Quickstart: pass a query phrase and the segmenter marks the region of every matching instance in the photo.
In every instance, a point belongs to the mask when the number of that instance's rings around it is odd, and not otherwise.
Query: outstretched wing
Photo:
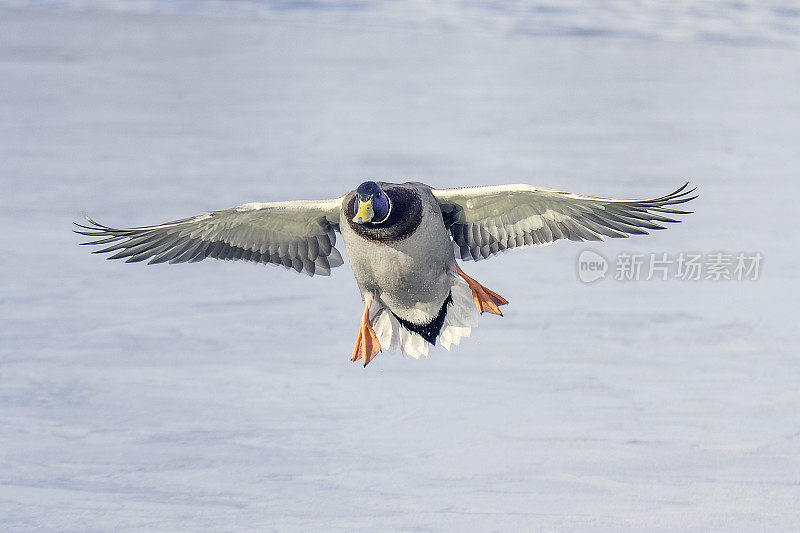
[[[149,264],[168,262],[172,263],[195,262],[208,258],[227,260],[241,260],[277,264],[310,275],[330,275],[330,269],[344,263],[335,245],[342,198],[322,201],[298,201],[267,203],[252,203],[225,210],[211,212],[193,217],[151,226],[123,229],[113,228],[98,223],[85,215],[90,225],[75,224],[82,229],[75,232],[97,239],[81,244],[92,245],[110,245],[93,253],[116,253],[107,259],[127,258],[126,262],[135,262],[150,259]]]
[[[602,240],[606,237],[627,237],[631,234],[647,234],[649,229],[666,229],[660,223],[680,222],[666,215],[679,215],[691,213],[668,207],[694,199],[687,183],[677,190],[664,196],[647,200],[624,200],[575,194],[521,184],[433,190],[434,195],[440,205],[445,223],[451,232],[462,259],[480,260],[505,250],[523,246],[547,244],[559,239],[568,239],[577,241]]]

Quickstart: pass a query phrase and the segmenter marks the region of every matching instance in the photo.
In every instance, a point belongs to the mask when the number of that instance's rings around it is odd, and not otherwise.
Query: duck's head
[[[366,181],[359,186],[356,190],[356,196],[354,206],[354,215],[352,221],[359,224],[363,224],[370,223],[377,224],[384,221],[388,217],[391,207],[387,194],[381,188],[378,184],[372,181]]]

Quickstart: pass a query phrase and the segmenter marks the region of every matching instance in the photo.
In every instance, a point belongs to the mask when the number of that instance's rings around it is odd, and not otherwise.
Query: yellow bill
[[[358,199],[358,209],[357,213],[353,216],[353,222],[362,224],[367,222],[371,222],[374,216],[374,212],[372,204],[372,199],[370,199],[365,201]]]

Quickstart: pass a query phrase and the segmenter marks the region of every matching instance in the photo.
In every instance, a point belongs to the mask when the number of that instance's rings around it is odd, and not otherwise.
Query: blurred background
[[[0,324],[0,527],[4,530],[436,530],[790,530],[797,527],[800,496],[800,367],[796,349],[797,232],[793,230],[800,163],[800,10],[795,2],[498,1],[388,2],[266,1],[0,0]],[[451,352],[435,347],[426,361],[383,353],[365,369],[349,362],[362,309],[357,287],[346,264],[329,278],[299,276],[272,266],[207,261],[190,265],[131,266],[92,256],[71,231],[82,210],[112,227],[152,224],[249,202],[338,197],[368,178],[423,181],[437,188],[521,182],[579,193],[631,198],[661,196],[688,180],[701,192],[684,222],[648,236],[597,243],[562,242],[463,265],[467,273],[510,300],[504,318],[485,315],[470,339]],[[588,248],[611,260],[620,253],[763,253],[757,281],[601,281],[585,285],[577,277],[577,257]]]

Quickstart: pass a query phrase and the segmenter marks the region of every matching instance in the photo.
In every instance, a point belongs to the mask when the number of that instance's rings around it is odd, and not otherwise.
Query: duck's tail
[[[375,332],[383,349],[387,351],[398,351],[417,359],[421,356],[427,357],[430,345],[435,345],[437,341],[448,350],[454,345],[458,345],[462,338],[469,337],[473,327],[477,326],[479,314],[474,302],[471,290],[465,281],[459,277],[454,277],[453,285],[449,295],[445,300],[438,315],[428,323],[419,325],[411,323],[398,317],[376,298],[370,310],[370,318]]]

